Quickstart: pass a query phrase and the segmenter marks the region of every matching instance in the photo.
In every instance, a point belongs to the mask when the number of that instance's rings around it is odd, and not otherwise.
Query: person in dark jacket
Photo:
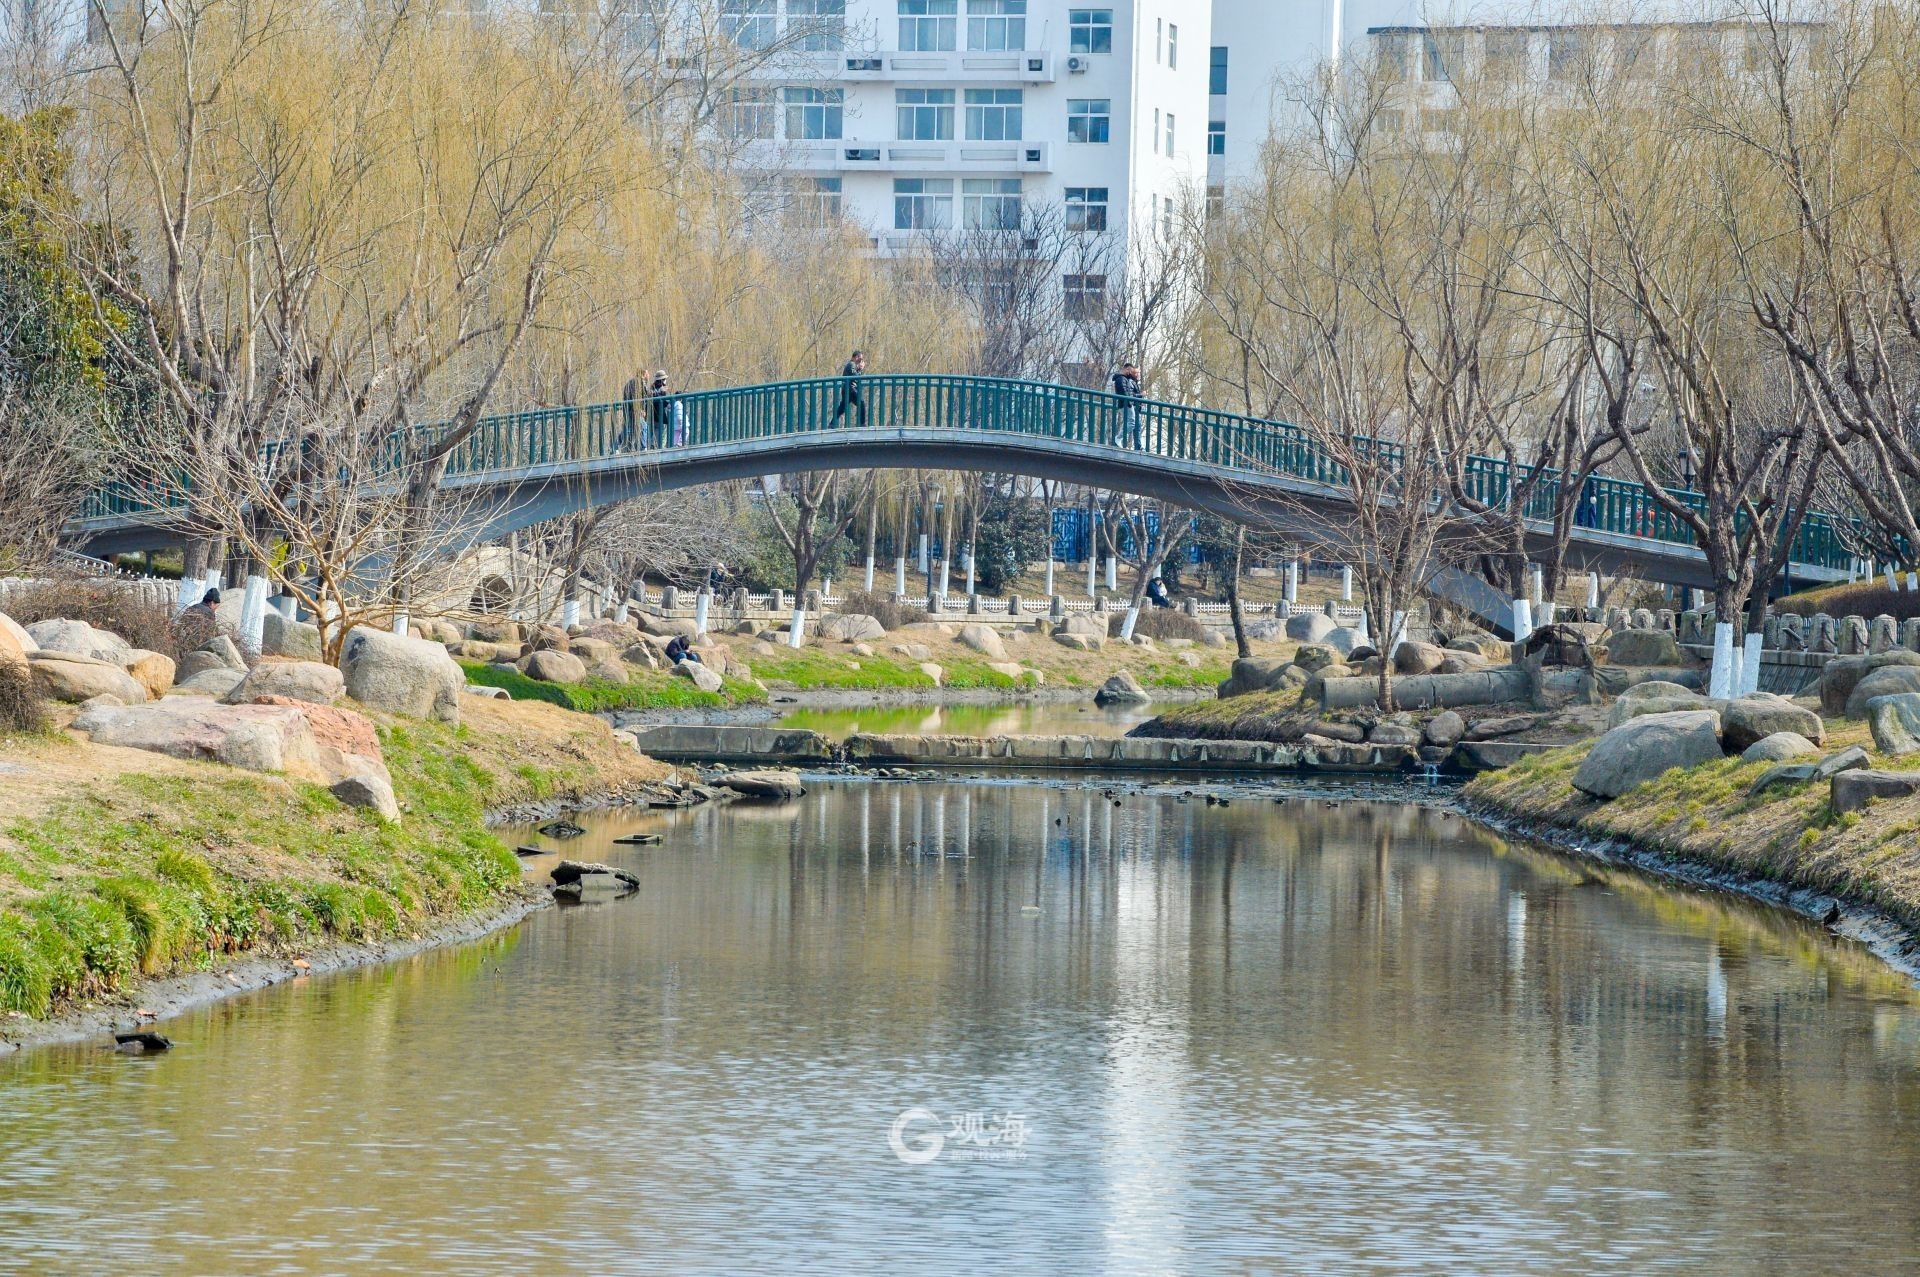
[[[838,402],[829,426],[837,426],[843,416],[847,414],[850,408],[857,409],[857,426],[864,428],[867,424],[867,408],[861,393],[860,379],[864,371],[865,364],[863,351],[855,350],[841,371],[841,388]]]
[[[1167,608],[1172,606],[1172,601],[1163,578],[1155,577],[1148,583],[1147,596],[1156,607]]]
[[[1112,377],[1113,394],[1120,400],[1120,430],[1116,443],[1121,446],[1140,447],[1139,407],[1142,391],[1139,368],[1130,360],[1123,363]]]
[[[702,663],[697,653],[693,651],[687,637],[675,634],[666,645],[665,654],[670,663],[676,665],[686,662],[698,664]]]
[[[653,442],[665,447],[673,442],[674,413],[677,406],[670,390],[670,384],[667,372],[663,369],[657,371],[649,388],[648,414],[652,430],[652,441],[643,439],[643,448]]]

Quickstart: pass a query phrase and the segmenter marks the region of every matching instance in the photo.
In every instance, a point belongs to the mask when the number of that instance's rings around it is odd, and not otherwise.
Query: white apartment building
[[[1205,174],[1209,7],[1171,0],[1107,0],[1092,4],[1047,0],[721,0],[725,26],[747,48],[789,45],[745,91],[730,127],[760,163],[784,172],[821,207],[866,228],[879,252],[912,252],[930,237],[949,230],[1018,230],[1027,208],[1057,208],[1067,227],[1126,238],[1138,227],[1171,222],[1181,199],[1198,192]]]

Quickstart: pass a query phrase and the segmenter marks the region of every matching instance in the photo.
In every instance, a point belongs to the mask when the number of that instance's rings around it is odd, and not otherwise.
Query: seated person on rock
[[[683,635],[674,635],[666,645],[665,654],[670,663],[678,665],[683,662],[702,663],[697,653],[692,650],[689,640]]]
[[[1163,579],[1156,577],[1149,582],[1147,596],[1156,607],[1166,608],[1172,606],[1172,601],[1165,583]]]

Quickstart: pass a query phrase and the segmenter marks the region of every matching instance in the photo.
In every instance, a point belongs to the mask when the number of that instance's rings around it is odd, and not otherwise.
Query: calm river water
[[[75,1047],[0,1060],[0,1269],[10,1272],[809,1273],[1899,1272],[1920,1269],[1920,1000],[1862,950],[1759,906],[1668,888],[1505,841],[1459,817],[1403,803],[1239,796],[1226,808],[1179,800],[1179,786],[1110,802],[1093,785],[825,782],[801,802],[606,818],[567,849],[631,866],[643,887],[623,901],[543,912],[508,934],[381,969],[299,981],[168,1023],[176,1051],[142,1059]],[[660,829],[663,846],[616,849],[612,834]]]

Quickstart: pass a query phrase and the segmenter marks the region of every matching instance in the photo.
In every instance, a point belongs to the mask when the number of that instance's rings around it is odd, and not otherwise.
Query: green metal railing
[[[1338,487],[1347,481],[1345,469],[1296,426],[1159,401],[1124,401],[1110,394],[1048,383],[947,375],[866,375],[860,383],[863,406],[843,401],[844,381],[836,377],[684,393],[669,398],[540,409],[488,417],[449,455],[449,476],[482,476],[634,455],[666,456],[678,450],[797,436],[864,426],[894,430],[961,430],[1128,451],[1240,473],[1245,478],[1279,477]],[[1677,545],[1693,545],[1692,532],[1636,481],[1593,477],[1585,483],[1575,514],[1576,528]],[[90,521],[139,521],[183,509],[188,494],[179,482],[113,480],[91,492],[80,517]],[[1549,520],[1561,500],[1558,472],[1523,470],[1497,458],[1473,457],[1466,474],[1468,494],[1492,508],[1508,504],[1517,473],[1532,479],[1524,512],[1527,518]],[[1833,517],[1813,512],[1802,521],[1791,556],[1794,564],[1844,570],[1854,559],[1853,541]],[[406,439],[393,440],[390,465],[397,471],[407,453]],[[1375,440],[1380,454],[1397,461],[1400,445]],[[1698,493],[1674,493],[1698,510],[1705,503]]]

